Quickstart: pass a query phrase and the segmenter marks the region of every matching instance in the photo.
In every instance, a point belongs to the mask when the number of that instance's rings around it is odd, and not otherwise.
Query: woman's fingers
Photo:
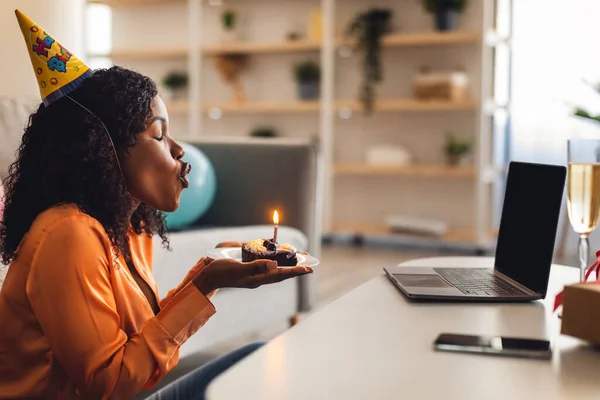
[[[250,269],[252,275],[259,275],[267,272],[271,270],[277,269],[277,262],[272,260],[256,260],[246,264]]]
[[[279,282],[288,279],[314,272],[313,269],[309,267],[295,266],[297,267],[280,267],[276,269],[267,272],[261,275],[250,277],[249,281],[250,285],[255,287],[257,286]]]
[[[255,288],[262,285],[279,282],[290,278],[314,272],[311,267],[298,266],[292,267],[278,267],[276,261],[263,259],[250,262],[240,262],[233,259],[218,259],[213,262],[199,274],[198,278],[199,286],[208,282],[215,288],[228,287],[236,287]]]
[[[232,260],[228,260],[230,263],[235,264],[228,267],[233,270],[230,272],[239,277],[242,277],[260,275],[277,268],[277,262],[272,260],[265,260],[261,259],[250,262],[240,262]]]
[[[207,256],[202,258],[199,262],[203,261],[205,266],[207,266],[214,261],[214,258],[212,258]]]
[[[236,247],[240,247],[244,244],[242,242],[232,241],[226,241],[218,244],[217,244],[216,248],[223,248]]]

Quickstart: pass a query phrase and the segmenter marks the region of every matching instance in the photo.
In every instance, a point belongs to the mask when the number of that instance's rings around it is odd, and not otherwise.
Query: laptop
[[[510,162],[509,167],[497,243],[494,268],[459,268],[387,267],[383,269],[389,278],[409,299],[507,302],[512,301],[531,301],[545,298],[546,295],[566,177],[566,167],[562,166],[519,162]]]

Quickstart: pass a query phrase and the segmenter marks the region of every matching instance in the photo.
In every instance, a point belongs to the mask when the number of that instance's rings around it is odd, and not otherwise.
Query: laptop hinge
[[[502,280],[509,283],[514,286],[515,286],[523,291],[528,294],[535,295],[539,295],[539,293],[535,292],[511,278],[496,269],[493,270],[494,275],[501,279]]]

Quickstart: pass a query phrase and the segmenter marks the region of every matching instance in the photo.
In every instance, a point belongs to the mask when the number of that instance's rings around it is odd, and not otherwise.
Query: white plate
[[[214,259],[229,258],[234,259],[237,261],[241,262],[241,248],[237,247],[230,248],[217,248],[212,250],[207,253],[207,256]],[[318,265],[321,261],[316,258],[307,254],[303,254],[298,252],[297,257],[298,261],[297,266],[306,266],[313,267]]]

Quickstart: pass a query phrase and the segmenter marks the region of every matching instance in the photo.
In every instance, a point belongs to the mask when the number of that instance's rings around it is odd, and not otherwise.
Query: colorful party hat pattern
[[[27,46],[28,53],[38,82],[43,103],[47,106],[53,102],[70,93],[81,85],[82,81],[92,75],[92,70],[84,63],[64,47],[49,34],[20,11],[16,10],[15,12]]]

